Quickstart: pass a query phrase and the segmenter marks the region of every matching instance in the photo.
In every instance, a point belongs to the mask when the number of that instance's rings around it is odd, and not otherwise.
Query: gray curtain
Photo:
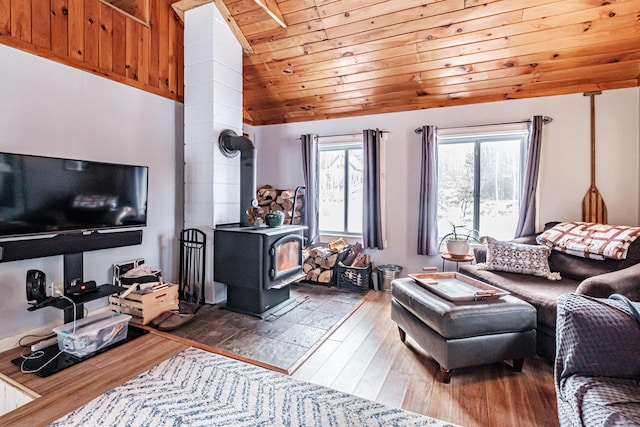
[[[381,179],[380,175],[381,155],[381,139],[382,135],[379,130],[365,129],[363,132],[363,226],[362,235],[364,248],[384,249],[384,242],[382,230],[381,209]]]
[[[305,230],[304,235],[307,239],[307,244],[312,244],[319,241],[319,231],[318,227],[319,219],[319,204],[318,177],[319,169],[318,140],[317,135],[311,134],[302,134],[301,139],[303,168],[305,184],[305,224],[308,228]]]
[[[439,253],[437,241],[437,163],[436,165],[437,153],[436,126],[422,126],[421,170],[419,206],[418,242],[417,253],[420,255],[436,255]]]
[[[529,125],[529,130],[528,151],[526,169],[520,207],[518,222],[516,227],[515,238],[535,233],[536,211],[536,206],[535,206],[539,167],[542,138],[543,116],[533,116]]]

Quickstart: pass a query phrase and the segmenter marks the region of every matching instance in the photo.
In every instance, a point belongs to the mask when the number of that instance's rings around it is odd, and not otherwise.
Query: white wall
[[[213,227],[217,224],[239,222],[240,210],[240,158],[226,158],[218,148],[218,137],[223,130],[230,129],[242,136],[242,52],[241,47],[213,2],[188,10],[185,14],[185,144],[184,148],[185,158],[185,228],[198,228],[207,234],[207,265],[205,289],[206,302],[219,302],[226,299],[226,285],[213,282]]]
[[[88,252],[84,253],[84,278],[102,283],[111,282],[111,264],[143,256],[153,267],[162,267],[166,280],[177,280],[177,233],[182,225],[182,104],[11,48],[0,44],[0,79],[3,89],[0,98],[0,147],[1,151],[149,166],[148,226],[143,228],[143,245]],[[62,312],[54,307],[28,313],[25,292],[26,270],[34,268],[44,271],[49,282],[62,279],[62,255],[46,258],[0,263],[0,339],[62,320]],[[108,303],[105,299],[85,305],[90,309],[103,307]]]
[[[440,257],[416,256],[416,242],[420,169],[420,135],[414,133],[414,129],[426,124],[448,127],[516,121],[529,119],[532,115],[545,115],[553,118],[553,123],[544,127],[539,190],[539,225],[555,220],[581,220],[581,202],[590,184],[590,129],[589,98],[579,94],[508,101],[329,120],[253,127],[258,151],[258,185],[270,184],[280,188],[293,188],[304,183],[302,169],[299,136],[304,133],[327,135],[357,133],[366,128],[377,128],[390,132],[387,145],[387,222],[388,248],[382,251],[370,251],[376,264],[393,263],[404,267],[403,274],[419,271],[422,266],[431,265],[442,267]],[[607,91],[596,97],[597,186],[607,204],[610,224],[639,225],[640,131],[640,88]]]

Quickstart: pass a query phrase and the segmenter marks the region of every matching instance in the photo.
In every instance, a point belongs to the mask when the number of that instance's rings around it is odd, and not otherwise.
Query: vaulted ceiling
[[[259,125],[402,111],[454,105],[638,86],[640,74],[640,0],[614,1],[590,0],[214,0],[235,30],[245,49],[243,70],[245,119]],[[185,0],[198,3],[203,0]]]

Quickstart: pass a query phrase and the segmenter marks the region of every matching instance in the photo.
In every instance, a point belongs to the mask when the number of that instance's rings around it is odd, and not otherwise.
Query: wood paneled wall
[[[183,27],[171,7],[171,0],[150,0],[150,25],[146,25],[96,0],[0,0],[0,43],[103,76],[122,83],[178,101],[183,102]]]

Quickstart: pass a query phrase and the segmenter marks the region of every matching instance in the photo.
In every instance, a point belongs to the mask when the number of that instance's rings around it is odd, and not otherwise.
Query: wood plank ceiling
[[[638,86],[640,74],[640,0],[583,0],[272,0],[268,2],[253,0],[215,0],[228,13],[246,39],[244,62],[244,95],[245,119],[261,125],[440,107],[445,106]],[[270,8],[281,13],[286,28],[265,11]]]

